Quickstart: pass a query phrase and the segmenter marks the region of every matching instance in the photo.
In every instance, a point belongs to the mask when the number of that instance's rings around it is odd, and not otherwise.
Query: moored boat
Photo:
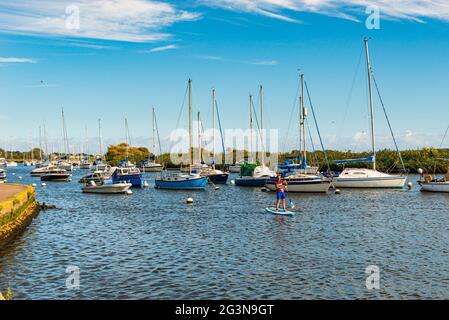
[[[376,150],[375,127],[372,88],[371,82],[374,80],[379,98],[385,113],[386,119],[390,127],[390,130],[404,171],[405,173],[405,168],[403,160],[392,131],[390,123],[388,118],[375,80],[372,76],[372,71],[369,57],[368,40],[366,37],[364,43],[366,59],[368,86],[368,92],[370,112],[371,142],[372,151],[370,157],[358,159],[353,159],[334,161],[338,164],[351,163],[372,163],[372,169],[367,169],[348,168],[344,169],[340,175],[334,179],[334,186],[337,188],[396,188],[400,189],[404,187],[407,179],[407,177],[402,175],[393,175],[377,171],[376,166]]]
[[[165,172],[161,174],[155,178],[155,187],[159,189],[184,190],[196,190],[203,189],[207,186],[208,178],[192,172],[193,156],[192,129],[192,81],[190,78],[188,82],[189,108],[189,147],[188,151],[189,155],[189,173],[180,173],[168,174]]]
[[[421,191],[426,192],[436,192],[449,193],[449,172],[444,176],[440,178],[433,177],[432,175],[427,174],[423,174],[423,173],[422,169],[419,169],[419,170],[421,174],[421,178],[418,182],[421,187]]]
[[[53,165],[47,165],[49,166],[40,167],[32,170],[30,174],[33,177],[39,177],[52,172],[52,171],[57,169],[57,167]]]
[[[110,180],[106,180],[102,183],[97,183],[94,181],[90,181],[81,188],[84,193],[107,194],[126,194],[130,192],[129,188],[133,187],[131,183],[124,182],[114,183]]]
[[[289,192],[312,193],[327,193],[331,185],[331,181],[322,179],[320,176],[300,173],[296,173],[286,177],[284,179],[287,183],[287,187]],[[271,178],[266,184],[267,188],[272,191],[276,191],[275,180],[277,178]]]
[[[66,170],[62,169],[54,169],[50,171],[41,176],[40,179],[41,181],[60,182],[66,182],[70,180],[71,175]]]

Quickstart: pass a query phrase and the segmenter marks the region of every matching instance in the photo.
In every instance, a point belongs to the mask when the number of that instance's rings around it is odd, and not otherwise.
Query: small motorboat
[[[113,183],[112,180],[104,180],[104,182],[99,184],[93,181],[90,181],[83,186],[82,188],[82,192],[86,193],[107,194],[126,194],[131,193],[129,189],[133,186],[132,185],[131,183],[122,182],[118,183]]]
[[[91,181],[93,181],[98,184],[99,183],[103,182],[103,180],[111,179],[111,174],[110,172],[100,171],[96,171],[96,172],[89,174],[83,177],[79,180],[79,183],[87,183]]]
[[[85,158],[87,159],[84,159],[80,162],[79,169],[88,170],[90,169],[92,164],[91,163],[89,160],[90,159]]]
[[[35,169],[31,171],[30,175],[33,177],[40,177],[44,175],[52,172],[57,169],[57,167],[53,165],[47,165],[49,166],[40,167]]]
[[[70,180],[71,175],[66,170],[62,169],[54,169],[45,174],[40,177],[41,181],[60,182],[66,182]]]
[[[141,171],[144,172],[160,172],[163,170],[164,166],[151,160],[147,160],[149,161],[143,161],[140,166]]]
[[[120,166],[115,169],[112,174],[112,178],[114,183],[125,182],[130,182],[133,187],[142,187],[144,181],[143,176],[140,170],[133,164],[126,160],[122,162]]]
[[[229,177],[229,173],[219,170],[212,168],[208,168],[203,170],[200,172],[200,175],[206,177],[214,184],[226,184]]]
[[[421,187],[421,191],[426,192],[438,192],[449,193],[449,172],[443,177],[438,179],[428,174],[422,175],[422,178],[418,182]]]

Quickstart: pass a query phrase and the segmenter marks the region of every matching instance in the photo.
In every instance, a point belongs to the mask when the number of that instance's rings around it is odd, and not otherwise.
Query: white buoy
[[[269,190],[265,187],[262,187],[261,190],[262,192],[266,192]]]
[[[186,199],[186,203],[189,204],[193,204],[194,201],[193,198],[190,197]]]
[[[408,182],[407,187],[408,185],[409,190],[411,190],[413,186],[413,183],[412,182]]]
[[[216,190],[218,190],[221,189],[217,186],[216,185],[214,189]]]
[[[33,183],[32,186],[35,187],[37,186],[36,183]]]
[[[149,183],[146,181],[144,181],[143,185],[145,188],[149,187]]]
[[[424,171],[423,170],[422,168],[418,168],[417,172],[421,175],[422,175]]]
[[[12,173],[13,176],[15,176],[15,173]]]
[[[133,194],[132,190],[127,190],[126,193],[128,195],[132,195]]]
[[[232,180],[230,181],[231,185],[235,185],[235,180]]]
[[[22,176],[19,176],[18,179],[21,180],[23,179]]]
[[[47,185],[44,181],[41,185],[44,187]]]
[[[336,189],[335,192],[335,194],[341,194],[341,190],[340,189]]]

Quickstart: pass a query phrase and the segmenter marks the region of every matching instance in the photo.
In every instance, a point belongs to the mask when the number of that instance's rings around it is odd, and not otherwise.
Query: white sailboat
[[[298,166],[291,171],[289,167],[283,172],[287,172],[284,179],[287,183],[289,193],[290,192],[315,193],[327,193],[331,184],[329,180],[325,179],[319,175],[317,175],[318,167],[312,167],[307,164],[307,147],[306,140],[307,142],[306,127],[307,109],[304,104],[304,75],[300,74],[301,90],[301,94],[299,106],[300,122],[300,154],[302,150],[302,154],[299,158],[301,159],[301,163],[296,165]],[[267,182],[266,186],[269,190],[274,191],[276,190],[275,178],[272,178]]]
[[[157,128],[155,110],[153,106],[152,111],[152,126],[153,130],[152,145],[153,158],[151,159],[146,160],[142,162],[141,167],[142,172],[160,172],[162,171],[164,167],[162,164],[156,163],[155,159],[154,159],[156,151],[156,130]],[[159,149],[161,149],[160,146],[160,140],[159,143]],[[159,131],[157,134],[158,138],[159,136]],[[158,151],[162,152],[162,149]]]
[[[400,175],[392,175],[377,171],[376,166],[376,153],[375,126],[373,105],[372,84],[372,71],[369,56],[368,40],[366,37],[364,40],[366,59],[368,83],[368,89],[370,108],[371,132],[372,155],[362,159],[354,159],[335,161],[337,164],[351,163],[370,162],[374,165],[372,169],[345,168],[341,174],[333,180],[336,188],[403,188],[408,177]]]
[[[262,135],[261,133],[263,129],[263,88],[264,87],[260,86],[260,113],[261,121],[259,133],[262,147],[262,154],[261,165],[257,165],[248,163],[244,163],[241,168],[240,175],[239,177],[235,179],[235,185],[241,186],[264,187],[267,182],[271,178],[275,177],[277,175],[270,168],[265,165],[264,160],[264,155],[265,151],[263,147]],[[249,98],[250,116],[250,153],[252,149],[252,143],[253,119],[253,105],[252,94]]]

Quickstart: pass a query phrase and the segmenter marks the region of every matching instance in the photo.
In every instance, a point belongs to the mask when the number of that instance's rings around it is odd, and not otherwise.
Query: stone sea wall
[[[32,220],[39,212],[39,205],[35,198],[35,192],[33,187],[24,185],[2,184],[0,187],[0,251],[3,246],[26,228]]]

